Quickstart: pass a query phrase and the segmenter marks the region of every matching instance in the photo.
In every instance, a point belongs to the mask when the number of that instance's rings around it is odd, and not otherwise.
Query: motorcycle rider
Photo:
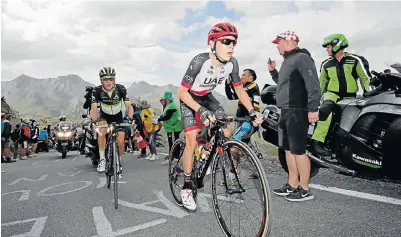
[[[347,38],[342,34],[332,34],[324,38],[322,46],[326,48],[329,58],[322,62],[320,78],[320,87],[322,92],[323,102],[321,107],[323,108],[325,104],[336,103],[341,100],[348,98],[355,98],[359,88],[358,89],[357,79],[359,78],[364,93],[370,91],[369,84],[370,78],[369,73],[364,67],[362,59],[359,56],[343,51],[349,46]],[[325,121],[318,121],[312,137],[313,141],[313,149],[316,154],[322,156],[331,156],[330,152],[324,148],[324,143],[331,124],[332,114],[330,114]]]
[[[92,102],[90,114],[93,122],[95,126],[109,124],[113,122],[122,123],[124,114],[123,105],[128,111],[128,115],[131,120],[133,117],[133,109],[127,93],[126,88],[122,85],[115,83],[116,73],[114,69],[110,67],[102,67],[99,72],[99,76],[102,84],[93,89],[92,98]],[[101,128],[98,136],[98,140],[100,160],[98,165],[97,172],[105,172],[105,145],[107,128]],[[124,130],[119,130],[117,139],[119,147],[119,152],[120,156],[123,156],[125,148],[124,138],[125,138]],[[100,114],[98,114],[98,102],[100,105]]]

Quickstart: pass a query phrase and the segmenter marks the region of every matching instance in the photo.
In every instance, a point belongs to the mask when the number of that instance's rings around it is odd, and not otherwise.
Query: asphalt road
[[[78,155],[77,152],[70,152],[65,160],[61,159],[61,155],[55,151],[41,154],[31,159],[10,164],[2,164],[1,169],[6,172],[1,175],[1,224],[1,236],[46,236],[50,237],[61,236],[184,236],[223,236],[215,217],[210,198],[204,198],[209,201],[195,213],[189,213],[174,204],[167,180],[167,166],[161,166],[159,161],[138,160],[135,156],[128,154],[124,157],[124,175],[119,186],[120,204],[118,211],[114,209],[113,198],[113,191],[106,188],[104,174],[97,173],[88,159]],[[315,199],[308,202],[292,203],[271,193],[272,223],[271,236],[400,236],[401,230],[400,222],[401,212],[401,185],[365,180],[344,176],[328,170],[322,170],[311,182]],[[286,176],[277,165],[273,157],[264,160],[270,188],[281,186],[286,180]],[[209,190],[207,182],[205,190]]]

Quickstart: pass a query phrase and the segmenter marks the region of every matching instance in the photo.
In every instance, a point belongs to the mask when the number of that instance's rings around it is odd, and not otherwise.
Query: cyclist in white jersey
[[[205,126],[208,126],[210,122],[214,122],[216,118],[220,118],[225,116],[224,110],[219,103],[214,97],[211,92],[216,86],[224,84],[227,79],[233,84],[238,98],[249,112],[250,116],[256,117],[253,123],[254,127],[262,123],[262,116],[259,112],[255,111],[248,95],[242,86],[239,74],[239,69],[237,60],[232,56],[234,48],[237,42],[238,36],[236,27],[229,23],[218,23],[212,27],[208,34],[207,42],[211,49],[212,53],[202,53],[194,57],[189,66],[178,90],[178,96],[180,100],[181,115],[184,128],[184,133],[186,142],[186,146],[183,155],[184,185],[181,191],[181,195],[183,206],[187,209],[192,211],[196,210],[196,204],[193,197],[191,174],[193,163],[193,155],[197,144],[196,139],[198,132],[198,128],[196,124],[195,113],[197,112]],[[225,136],[230,136],[230,127],[228,126],[225,132]]]

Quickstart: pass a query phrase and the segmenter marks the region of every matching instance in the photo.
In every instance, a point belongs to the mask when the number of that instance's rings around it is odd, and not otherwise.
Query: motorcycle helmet
[[[66,116],[62,115],[61,117],[60,115],[59,121],[66,121]]]
[[[322,47],[326,48],[329,45],[333,46],[332,47],[332,53],[333,55],[337,53],[339,51],[348,47],[349,46],[348,41],[344,34],[338,33],[336,34],[332,34],[324,38],[323,42]]]
[[[99,72],[99,76],[101,81],[104,79],[113,78],[116,76],[116,73],[114,69],[110,67],[102,67]]]

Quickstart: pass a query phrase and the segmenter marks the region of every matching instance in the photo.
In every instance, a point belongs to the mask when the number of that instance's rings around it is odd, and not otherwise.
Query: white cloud
[[[134,81],[144,80],[152,84],[173,84],[178,85],[191,58],[207,49],[206,42],[207,31],[193,44],[206,46],[200,49],[192,48],[185,52],[166,49],[160,45],[160,40],[164,37],[176,42],[176,47],[180,48],[180,40],[184,39],[189,33],[222,20],[231,22],[230,15],[223,15],[219,18],[210,17],[185,27],[180,23],[187,13],[185,9],[193,9],[196,16],[206,6],[206,2],[151,2],[143,1],[139,2],[47,1],[25,1],[12,0],[2,3],[2,79],[10,80],[23,73],[34,77],[45,78],[74,73],[93,83],[98,83],[97,72],[102,65],[111,65],[116,68],[118,79],[129,85]],[[401,29],[399,12],[401,2],[324,2],[298,1],[294,2],[230,1],[225,3],[227,9],[238,11],[244,15],[239,20],[233,21],[239,31],[240,38],[235,53],[241,68],[254,68],[259,76],[258,82],[260,86],[271,81],[265,65],[268,57],[282,61],[271,41],[279,32],[289,29],[294,30],[301,39],[300,46],[308,49],[312,54],[318,67],[323,59],[327,57],[321,43],[326,35],[336,32],[343,32],[350,41],[349,51],[365,56],[371,62],[371,69],[381,70],[385,68],[384,60],[401,61]],[[172,69],[175,73],[167,78],[164,74],[156,73],[159,67]],[[224,93],[222,87],[217,90]]]

